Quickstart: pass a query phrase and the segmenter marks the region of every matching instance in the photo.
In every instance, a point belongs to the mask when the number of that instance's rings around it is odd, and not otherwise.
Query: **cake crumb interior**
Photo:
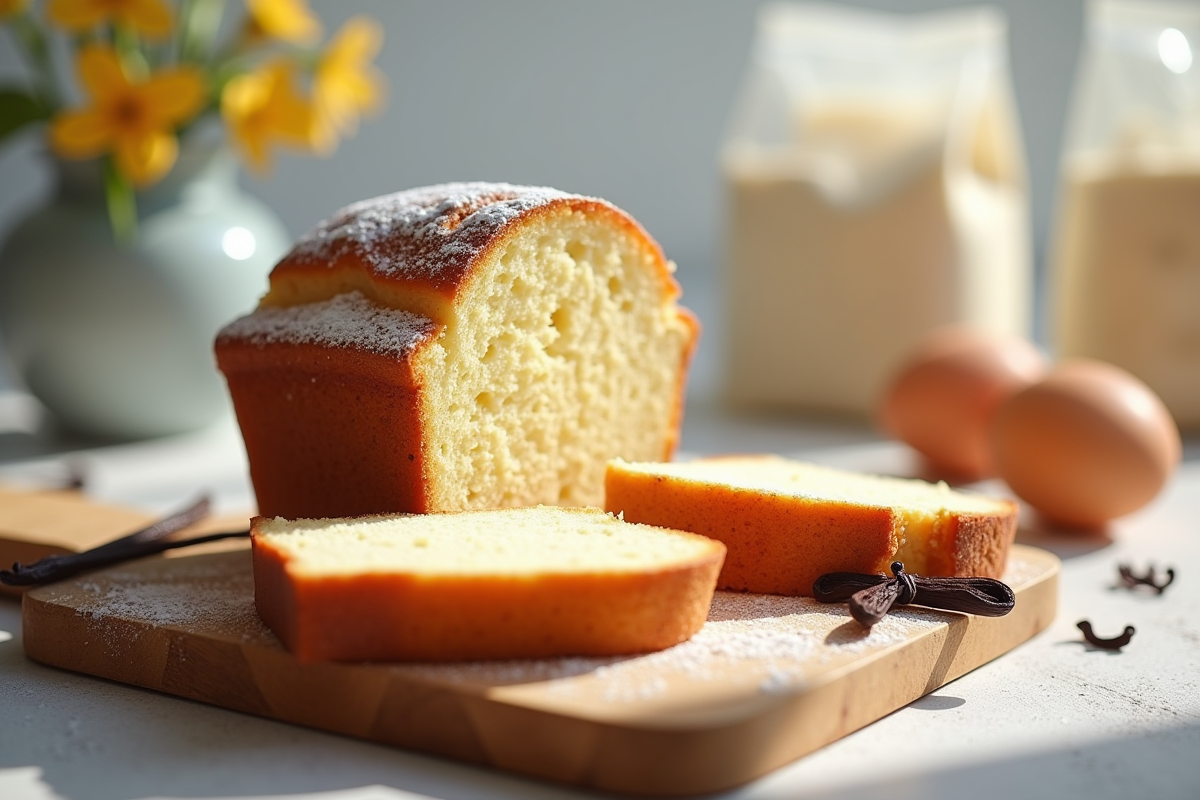
[[[711,544],[701,537],[623,521],[597,510],[574,511],[544,507],[535,509],[503,510],[449,515],[411,515],[323,520],[264,519],[256,528],[256,536],[287,555],[290,572],[322,576],[397,573],[431,576],[460,576],[483,575],[515,577],[552,573],[643,572],[647,567],[666,568],[688,564],[711,553]]]
[[[663,460],[677,421],[681,371],[692,333],[673,302],[675,293],[647,243],[609,220],[569,209],[537,217],[514,234],[477,269],[442,337],[424,355],[427,372],[425,404],[429,436],[425,458],[438,482],[431,486],[434,509],[475,509],[532,505],[602,506],[605,462],[615,455],[641,460]]]

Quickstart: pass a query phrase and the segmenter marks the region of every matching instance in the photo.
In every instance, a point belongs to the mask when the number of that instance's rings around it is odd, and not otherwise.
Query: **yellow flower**
[[[172,25],[172,12],[163,0],[51,0],[47,8],[48,17],[60,26],[73,32],[83,33],[103,22],[113,21],[128,26],[148,38],[164,38],[169,35]]]
[[[384,89],[382,75],[369,64],[379,51],[383,40],[383,29],[374,21],[365,17],[355,17],[348,21],[334,39],[319,61],[314,77],[314,94],[324,138],[333,139],[337,132],[348,135],[355,133],[360,113],[374,111],[381,103]]]
[[[28,6],[28,0],[0,0],[0,19],[20,13]]]
[[[246,0],[249,13],[248,24],[248,32],[252,38],[266,36],[297,44],[309,44],[317,40],[323,31],[320,21],[314,16],[304,0]]]
[[[205,84],[199,73],[187,66],[163,70],[143,82],[133,83],[126,76],[113,48],[93,44],[81,50],[78,61],[80,80],[92,103],[81,110],[62,112],[53,119],[49,139],[55,152],[66,158],[89,158],[112,152],[121,173],[136,185],[143,186],[157,181],[173,166],[179,148],[173,129],[200,111],[205,103]]]
[[[280,142],[300,148],[318,149],[321,143],[316,138],[314,112],[310,103],[296,91],[295,67],[283,58],[265,65],[257,71],[237,77],[228,83],[222,93],[221,110],[234,142],[243,152],[252,168],[264,171],[270,164],[269,145]]]

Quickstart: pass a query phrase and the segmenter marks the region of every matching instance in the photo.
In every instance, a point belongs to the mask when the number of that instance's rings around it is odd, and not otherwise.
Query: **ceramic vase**
[[[272,211],[238,187],[236,162],[227,150],[212,147],[184,152],[167,178],[138,195],[139,222],[133,242],[115,242],[106,211],[100,165],[93,162],[58,162],[59,187],[51,202],[16,226],[0,254],[0,332],[12,366],[28,388],[64,426],[80,433],[114,439],[148,438],[199,429],[229,412],[226,391],[211,354],[214,335],[223,324],[252,309],[266,288],[266,276],[291,239]]]

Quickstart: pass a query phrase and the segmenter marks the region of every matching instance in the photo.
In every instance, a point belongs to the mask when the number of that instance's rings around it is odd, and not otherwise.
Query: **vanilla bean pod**
[[[80,553],[48,556],[28,565],[14,564],[12,570],[0,571],[0,583],[12,586],[28,586],[60,580],[86,570],[109,565],[131,559],[210,541],[248,535],[245,531],[210,534],[183,540],[170,540],[165,538],[207,517],[211,507],[211,500],[206,496],[187,508],[126,536]]]
[[[58,581],[85,571],[167,551],[230,538],[249,538],[249,530],[213,533],[180,540],[162,539],[131,544],[120,547],[103,549],[99,548],[70,555],[48,557],[56,560],[48,564],[45,558],[26,567],[16,563],[12,571],[0,571],[0,582],[13,586],[30,586]]]
[[[211,510],[211,498],[204,494],[193,504],[130,534],[99,546],[87,552],[110,550],[162,539],[200,521],[208,516]],[[52,556],[48,558],[61,558],[65,556]]]
[[[910,604],[983,616],[1002,616],[1010,612],[1015,604],[1015,596],[1010,587],[999,580],[975,577],[924,577],[905,573],[902,562],[891,563],[892,576],[843,572],[823,574],[813,585],[813,595],[819,602],[830,603],[848,602],[851,615],[866,628],[880,621],[893,606]]]

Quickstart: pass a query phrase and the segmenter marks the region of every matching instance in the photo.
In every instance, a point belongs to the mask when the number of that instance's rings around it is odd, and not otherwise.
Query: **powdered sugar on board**
[[[193,558],[145,559],[81,578],[72,584],[52,584],[39,591],[50,592],[69,585],[76,613],[87,619],[87,629],[95,638],[83,643],[86,647],[100,646],[111,654],[118,655],[136,645],[137,627],[112,623],[131,622],[138,626],[166,628],[203,634],[215,630],[243,642],[273,643],[275,638],[258,617],[253,604],[253,577],[249,569],[233,570],[223,567],[224,562]],[[163,569],[168,566],[180,565],[179,570]]]
[[[563,192],[551,188],[475,182],[445,184],[415,189],[362,201],[346,207],[303,236],[278,269],[285,272],[290,265],[335,265],[341,258],[357,258],[375,275],[386,278],[425,278],[440,286],[454,283],[486,245],[507,226],[534,209],[562,200],[604,201]]]
[[[845,606],[822,604],[807,598],[716,592],[706,625],[690,640],[663,651],[640,656],[615,658],[575,658],[401,666],[394,668],[435,680],[502,685],[551,681],[550,691],[563,695],[598,693],[605,702],[628,703],[651,699],[682,683],[728,682],[731,673],[757,680],[762,693],[788,692],[822,672],[863,654],[903,644],[917,634],[944,625],[944,617],[936,612],[902,611],[890,615],[868,632],[852,620]]]
[[[636,704],[700,686],[727,687],[734,683],[766,695],[794,692],[852,662],[897,647],[945,626],[956,614],[912,607],[894,610],[868,632],[851,619],[845,604],[823,605],[810,598],[716,592],[706,624],[692,639],[668,650],[640,656],[597,658],[582,657],[436,664],[361,665],[365,668],[387,670],[412,679],[480,688],[513,687],[566,701],[598,699],[606,703]],[[256,615],[247,551],[216,556],[144,560],[38,590],[41,599],[53,603],[61,591],[95,638],[85,646],[101,645],[112,656],[132,651],[139,629],[166,628],[277,651],[282,646]],[[1004,578],[1017,590],[1045,572],[1014,555]]]
[[[731,674],[753,683],[761,694],[790,693],[825,673],[862,656],[905,644],[913,637],[940,628],[955,614],[914,607],[895,609],[868,631],[853,621],[845,604],[824,605],[810,598],[716,592],[705,626],[690,640],[667,650],[642,656],[607,658],[571,658],[399,666],[393,668],[428,679],[497,686],[549,682],[548,690],[561,696],[590,695],[611,703],[634,703],[662,696],[672,687],[695,683],[729,682]],[[1040,575],[1043,570],[1015,555],[1010,557],[1004,580],[1016,589]]]
[[[435,335],[439,327],[435,322],[418,314],[377,305],[358,292],[349,292],[325,301],[290,307],[264,307],[227,325],[219,334],[219,339],[248,341],[259,346],[278,343],[313,344],[331,347],[360,349],[384,355],[405,357],[420,343]]]

